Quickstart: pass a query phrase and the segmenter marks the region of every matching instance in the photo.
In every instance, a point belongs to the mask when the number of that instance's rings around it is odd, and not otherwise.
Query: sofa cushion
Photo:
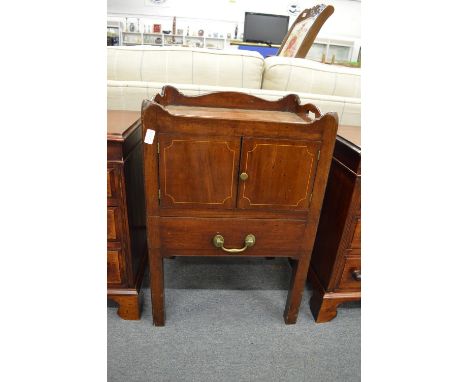
[[[260,89],[250,89],[235,87],[218,87],[214,86],[159,82],[131,81],[115,81],[109,80],[107,89],[108,99],[107,109],[112,110],[131,110],[140,111],[143,99],[153,99],[155,94],[159,93],[164,85],[172,85],[179,89],[184,95],[196,95],[205,94],[218,91],[235,91],[250,94],[269,100],[276,100],[292,92]],[[320,109],[322,113],[331,112],[337,112],[339,119],[339,123],[343,125],[360,126],[360,114],[361,104],[360,99],[349,97],[343,97],[306,93],[295,92],[300,98],[302,103],[313,103]]]
[[[262,89],[276,90],[305,93],[319,94],[346,97],[360,98],[360,68],[350,68],[342,66],[325,64],[305,59],[284,57],[269,57],[265,59],[265,67],[263,78]]]
[[[238,50],[218,50],[180,47],[124,46],[107,47],[108,54],[107,65],[108,80],[131,81],[146,81],[184,84],[222,86],[248,88],[261,88],[264,61],[261,55],[257,52]]]

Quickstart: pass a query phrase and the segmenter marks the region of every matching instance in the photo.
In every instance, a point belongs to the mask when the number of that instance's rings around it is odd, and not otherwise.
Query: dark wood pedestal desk
[[[308,274],[308,280],[313,290],[310,305],[313,316],[318,323],[330,321],[337,315],[337,308],[341,303],[349,301],[360,300],[361,295],[361,170],[360,127],[339,126],[336,141],[325,194],[315,243]]]
[[[107,296],[119,304],[118,314],[122,319],[135,320],[140,318],[140,288],[147,261],[144,195],[140,112],[126,111],[108,111],[107,116]]]

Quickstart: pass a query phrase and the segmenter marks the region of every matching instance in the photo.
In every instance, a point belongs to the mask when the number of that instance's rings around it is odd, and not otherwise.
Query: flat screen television
[[[281,44],[288,31],[289,16],[277,15],[247,12],[245,13],[244,32],[244,42],[258,42],[270,44]]]

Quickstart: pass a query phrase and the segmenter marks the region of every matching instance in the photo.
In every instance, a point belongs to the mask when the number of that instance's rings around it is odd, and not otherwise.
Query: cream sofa
[[[107,72],[108,110],[140,110],[143,99],[152,98],[165,84],[171,84],[187,95],[197,95],[217,91],[242,91],[265,99],[274,100],[291,93],[298,94],[303,103],[313,103],[319,107],[322,112],[334,111],[338,113],[342,125],[360,126],[360,69],[323,64],[308,60],[282,57],[270,57],[265,59],[256,52],[240,50],[215,50],[195,48],[171,47],[131,46],[133,47],[108,47]]]

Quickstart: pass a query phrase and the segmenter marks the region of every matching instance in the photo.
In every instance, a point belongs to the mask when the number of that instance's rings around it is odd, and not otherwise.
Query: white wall
[[[320,1],[292,0],[179,0],[168,0],[162,5],[154,5],[148,0],[107,0],[107,12],[111,19],[119,18],[123,16],[133,16],[142,18],[141,24],[161,23],[163,28],[172,30],[172,17],[177,16],[177,27],[185,29],[189,24],[192,30],[204,29],[206,33],[219,32],[225,34],[229,32],[233,35],[236,24],[238,24],[239,34],[243,31],[244,14],[246,11],[264,13],[287,15],[290,4],[298,4],[303,9],[320,3]],[[361,34],[360,28],[361,20],[360,11],[361,5],[360,1],[342,0],[329,0],[322,3],[334,5],[336,11],[326,22],[319,33],[318,38],[354,39],[359,41]],[[291,24],[295,17],[290,17]]]

